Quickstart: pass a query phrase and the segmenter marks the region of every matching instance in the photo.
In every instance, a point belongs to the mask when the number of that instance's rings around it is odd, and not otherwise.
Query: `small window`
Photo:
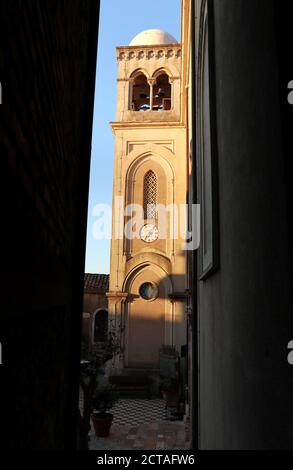
[[[140,296],[145,300],[154,300],[158,295],[158,289],[156,285],[150,282],[145,282],[140,286],[139,291]]]
[[[104,310],[98,310],[95,315],[94,322],[94,342],[104,342],[107,340],[108,326],[108,311],[103,309]]]

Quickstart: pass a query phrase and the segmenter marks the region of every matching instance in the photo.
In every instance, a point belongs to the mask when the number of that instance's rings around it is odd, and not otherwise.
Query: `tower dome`
[[[132,40],[129,45],[132,46],[138,46],[155,45],[178,44],[178,42],[173,36],[166,32],[162,30],[158,29],[148,29],[136,35]]]

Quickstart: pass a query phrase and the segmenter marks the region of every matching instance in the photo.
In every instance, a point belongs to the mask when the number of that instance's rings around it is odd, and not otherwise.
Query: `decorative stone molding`
[[[127,57],[128,60],[134,59],[135,57],[135,52],[133,51],[129,51]]]
[[[128,294],[124,292],[114,291],[110,291],[106,293],[106,297],[110,299],[113,299],[122,300],[127,298]]]
[[[162,50],[158,50],[160,51],[157,51],[156,57],[159,58],[165,57],[164,56],[164,51]]]
[[[126,60],[128,61],[133,60],[142,60],[146,59],[149,60],[153,59],[176,58],[181,58],[181,48],[180,44],[173,45],[167,44],[169,45],[145,46],[120,46],[116,48],[117,52],[117,61],[121,61]]]
[[[134,83],[134,78],[132,77],[125,77],[123,78],[117,78],[116,81],[119,82],[129,82],[130,84]],[[171,84],[175,82],[173,81],[180,79],[180,77],[178,76],[169,76],[169,83]],[[147,80],[149,85],[151,85],[155,84],[156,80],[156,78],[148,78]]]
[[[138,51],[136,55],[137,59],[144,59],[145,55],[145,52],[143,51]]]

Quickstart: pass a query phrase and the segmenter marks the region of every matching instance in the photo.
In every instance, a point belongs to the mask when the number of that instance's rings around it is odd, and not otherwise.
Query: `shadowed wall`
[[[2,303],[0,331],[4,364],[1,368],[1,424],[5,433],[3,444],[6,448],[51,449],[73,448],[75,444],[80,333],[81,327],[86,218],[96,58],[99,2],[95,0],[27,1],[14,0],[9,2],[1,2],[0,11],[1,44],[0,49],[0,73],[3,103],[0,108],[1,193],[2,238],[1,251],[2,291],[6,293]]]
[[[198,284],[199,374],[199,446],[203,449],[287,449],[293,446],[292,409],[293,379],[292,369],[287,362],[287,345],[293,334],[293,322],[290,283],[290,257],[284,164],[286,157],[283,146],[280,104],[286,97],[286,87],[280,95],[278,70],[280,57],[276,42],[278,34],[274,1],[214,0],[214,27],[215,104],[217,139],[220,267],[217,272]]]

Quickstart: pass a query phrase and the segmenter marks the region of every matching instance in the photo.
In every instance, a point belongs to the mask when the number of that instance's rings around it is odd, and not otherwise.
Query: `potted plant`
[[[78,411],[78,450],[88,450],[89,439],[88,434],[91,428],[90,423],[93,412],[93,399],[98,386],[100,376],[104,374],[104,368],[114,357],[122,351],[120,337],[110,323],[107,339],[102,349],[95,344],[91,344],[86,336],[83,338],[82,347],[82,360],[80,366],[80,386],[83,398],[83,405]],[[121,327],[119,331],[124,331]]]
[[[162,378],[160,389],[161,387],[162,396],[166,403],[177,402],[179,397],[179,384],[177,379],[173,377]]]
[[[118,391],[117,391],[115,386],[111,384],[108,384],[97,387],[93,397],[93,407],[94,411],[92,414],[92,420],[96,436],[99,437],[105,437],[109,436],[110,429],[113,419],[113,414],[106,412],[111,409],[118,399],[119,397]]]

